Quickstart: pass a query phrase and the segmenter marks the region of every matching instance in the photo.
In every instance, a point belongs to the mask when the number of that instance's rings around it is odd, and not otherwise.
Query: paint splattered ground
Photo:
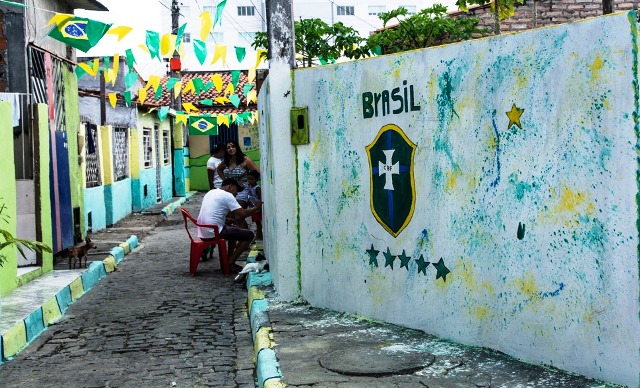
[[[269,315],[272,326],[277,355],[285,384],[294,387],[411,387],[577,387],[617,387],[610,384],[569,373],[550,367],[533,365],[519,361],[501,353],[482,348],[465,346],[431,336],[423,332],[364,319],[351,315],[328,310],[313,308],[308,305],[279,302],[273,288],[265,290],[269,300]]]

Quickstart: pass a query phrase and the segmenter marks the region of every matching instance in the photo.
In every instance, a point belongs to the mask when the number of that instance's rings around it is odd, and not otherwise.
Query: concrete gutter
[[[187,199],[194,195],[196,192],[191,191],[186,193],[185,197],[181,197],[178,201],[175,201],[164,207],[161,211],[164,215],[166,217],[170,216],[172,213],[184,203],[185,203]]]

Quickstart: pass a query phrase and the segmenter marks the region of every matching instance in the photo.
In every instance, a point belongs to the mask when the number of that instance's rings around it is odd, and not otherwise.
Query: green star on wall
[[[402,254],[398,256],[399,259],[401,263],[399,268],[406,267],[408,272],[409,269],[408,265],[409,263],[411,258],[407,256],[406,257],[405,250],[403,250]]]
[[[427,261],[425,261],[423,255],[420,255],[419,259],[417,259],[415,260],[417,264],[418,268],[418,273],[421,272],[426,276],[426,268],[431,264]]]
[[[366,250],[366,251],[369,256],[369,264],[373,266],[378,267],[378,265],[377,256],[380,251],[374,249],[373,243],[370,249]]]
[[[447,269],[442,258],[440,258],[440,260],[436,263],[432,263],[436,268],[437,269],[437,273],[436,280],[442,277],[444,282],[446,282],[446,275],[451,272],[449,271],[451,270]]]
[[[388,247],[386,252],[383,253],[383,254],[385,258],[385,267],[390,266],[392,270],[393,268],[393,264],[395,259],[395,255],[391,255],[389,247]]]

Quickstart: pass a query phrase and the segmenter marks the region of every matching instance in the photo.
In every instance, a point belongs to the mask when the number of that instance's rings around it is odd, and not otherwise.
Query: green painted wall
[[[78,132],[80,127],[79,112],[79,100],[77,90],[78,81],[75,73],[66,71],[64,73],[65,84],[66,120],[69,161],[72,208],[80,207],[80,230],[84,237],[84,211],[83,207],[84,199],[84,190],[83,175],[78,153]]]
[[[0,221],[0,228],[6,230],[15,236],[17,224],[16,221],[16,188],[13,143],[12,135],[13,131],[11,120],[0,120],[0,151],[6,163],[0,164],[0,194],[0,206],[4,206],[2,213],[3,218]],[[13,248],[7,248],[1,251],[5,258],[4,264],[0,269],[0,293],[5,294],[16,286],[17,266],[17,261],[16,250]],[[0,102],[0,117],[12,117],[12,110],[11,103],[5,102]]]
[[[38,137],[36,143],[37,148],[35,154],[36,162],[35,167],[38,174],[39,178],[36,182],[36,191],[39,195],[39,214],[36,215],[39,217],[39,225],[38,238],[49,246],[53,246],[53,235],[51,213],[51,208],[49,170],[50,158],[48,108],[47,104],[38,104],[37,109]],[[53,253],[42,253],[42,273],[53,271]]]

